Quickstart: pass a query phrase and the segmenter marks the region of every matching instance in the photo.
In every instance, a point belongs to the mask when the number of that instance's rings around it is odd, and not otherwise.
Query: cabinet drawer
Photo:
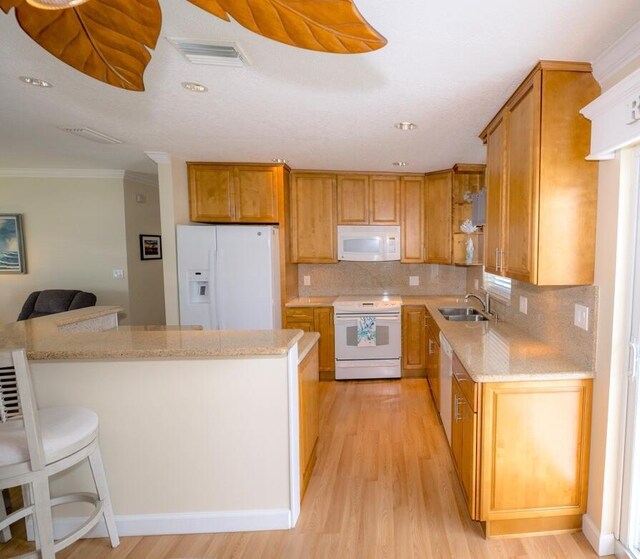
[[[473,410],[474,413],[478,411],[478,385],[470,376],[454,353],[452,368],[453,375],[458,382],[464,396]]]
[[[286,309],[286,316],[287,322],[294,321],[304,321],[313,322],[314,318],[314,313],[312,307],[292,307]]]

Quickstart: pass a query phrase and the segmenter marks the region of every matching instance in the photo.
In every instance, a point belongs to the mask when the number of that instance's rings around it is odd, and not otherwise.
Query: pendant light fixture
[[[27,0],[27,3],[37,8],[41,9],[56,10],[69,8],[77,6],[84,3],[89,0]]]

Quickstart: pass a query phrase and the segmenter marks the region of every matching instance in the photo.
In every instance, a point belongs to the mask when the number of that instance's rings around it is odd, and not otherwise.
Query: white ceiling
[[[592,61],[640,19],[640,3],[636,0],[463,0],[449,2],[421,0],[355,0],[363,16],[389,41],[386,48],[362,55],[340,55],[312,52],[277,43],[210,15],[184,0],[161,0],[163,20],[162,33],[145,74],[146,92],[129,92],[98,82],[65,65],[35,44],[18,26],[13,13],[0,15],[0,168],[58,168],[123,169],[139,172],[155,172],[155,164],[143,154],[147,151],[168,152],[185,160],[267,162],[276,157],[286,158],[292,168],[385,171],[397,171],[393,161],[408,161],[407,172],[423,172],[448,167],[457,162],[485,162],[485,149],[477,135],[539,59]],[[245,68],[192,65],[170,45],[166,37],[237,41],[253,63]],[[125,141],[115,146],[97,144],[59,131],[60,126],[88,126]],[[53,89],[31,87],[16,79],[24,74],[53,82]],[[196,81],[210,88],[207,94],[192,94],[181,87],[182,81]],[[415,131],[401,132],[393,127],[398,121],[410,121],[419,125]]]

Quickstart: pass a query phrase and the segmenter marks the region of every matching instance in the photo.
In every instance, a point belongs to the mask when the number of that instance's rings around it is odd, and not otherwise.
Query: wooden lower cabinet
[[[319,433],[319,354],[318,345],[316,343],[298,366],[299,428],[300,479],[301,485],[300,498],[303,499],[316,461],[317,444]]]
[[[320,338],[318,343],[319,359],[319,369],[322,380],[334,380],[335,376],[335,351],[334,334],[333,307],[287,307],[285,310],[285,328],[290,329],[300,329],[307,332],[315,331],[320,333]]]
[[[427,378],[433,400],[438,411],[440,411],[440,377],[439,373],[440,365],[440,353],[439,330],[435,322],[427,310],[426,312],[426,336],[427,370]]]
[[[424,305],[406,305],[402,307],[402,376],[406,378],[418,378],[426,376],[427,368],[426,335],[426,310]]]
[[[472,519],[482,521],[486,537],[579,530],[586,510],[591,418],[592,379],[481,383],[474,383],[454,355],[452,398],[452,452],[463,494]]]

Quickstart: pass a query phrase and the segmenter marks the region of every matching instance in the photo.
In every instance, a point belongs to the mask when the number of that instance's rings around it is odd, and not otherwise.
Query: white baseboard
[[[268,509],[264,510],[221,511],[192,513],[177,513],[115,516],[119,536],[137,536],[182,534],[232,532],[274,530],[283,530],[291,528],[291,512],[287,509]],[[54,519],[54,532],[57,540],[77,528],[84,522],[85,518],[79,517],[59,517]],[[107,537],[105,522],[100,522],[94,529],[87,534],[87,538]]]
[[[586,538],[597,554],[599,556],[611,555],[614,554],[616,540],[613,533],[602,534],[589,515],[585,514],[582,518],[582,530]]]

